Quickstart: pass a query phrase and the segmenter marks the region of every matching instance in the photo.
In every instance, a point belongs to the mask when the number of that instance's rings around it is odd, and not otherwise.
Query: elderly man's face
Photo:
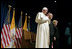
[[[56,25],[57,27],[58,22],[56,21],[53,23],[55,27]]]
[[[43,10],[41,11],[45,14],[47,14],[48,10]]]
[[[52,19],[53,17],[53,15],[52,14],[48,14],[49,19]]]

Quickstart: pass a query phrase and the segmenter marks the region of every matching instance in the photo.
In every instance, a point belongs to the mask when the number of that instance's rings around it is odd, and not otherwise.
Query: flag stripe
[[[17,34],[19,39],[19,37],[18,30],[17,28]]]
[[[5,25],[7,26],[7,32],[8,30],[7,35],[9,45],[8,43],[9,46],[10,44],[10,39],[9,32],[10,34],[9,29],[9,25]]]
[[[21,45],[21,40],[20,31],[18,27],[18,31],[19,39],[18,40]]]
[[[21,37],[22,32],[21,28],[17,28],[16,31],[16,35],[15,36],[16,40],[17,44],[16,42],[16,47],[19,48],[21,47],[22,35]]]
[[[19,32],[20,38],[19,39],[21,45],[21,34],[20,29],[19,27]]]
[[[2,28],[2,37],[4,38],[2,38],[5,44],[6,47],[6,45],[5,36],[4,31]]]
[[[18,49],[19,47],[18,39],[17,38],[19,37],[17,33],[17,32],[16,30],[16,35],[17,39],[16,37],[17,45],[16,45]]]
[[[10,31],[9,28],[9,26],[11,25],[7,24],[8,25],[4,24],[2,29],[1,36],[1,40],[3,41],[1,41],[4,48],[9,46],[11,40],[10,39],[10,35],[8,34],[10,34],[9,31]]]
[[[8,35],[8,30],[7,25],[5,25],[5,29],[7,37],[7,43],[9,46]]]
[[[5,29],[6,29],[5,26],[5,24],[3,28],[5,36],[3,37],[5,37],[6,47],[8,43],[7,42],[7,34],[5,33],[7,33]]]
[[[10,26],[11,25],[7,25],[8,29],[8,33],[9,41],[11,41],[10,38],[10,28],[9,30]]]
[[[1,48],[3,48],[3,45],[1,41]],[[2,41],[2,40],[1,40]]]
[[[6,47],[5,46],[3,39],[4,38],[1,38],[2,48]],[[2,37],[2,36],[1,35],[1,37]]]
[[[20,31],[21,29],[19,27],[19,33],[21,39],[21,32]]]
[[[1,48],[4,48],[2,42],[1,43]]]
[[[18,49],[19,47],[19,45],[18,38],[16,38],[17,44]]]
[[[17,44],[16,35],[15,36],[15,41],[14,42],[17,49]]]
[[[2,37],[2,42],[4,48],[6,45],[5,40],[2,34],[3,39]]]

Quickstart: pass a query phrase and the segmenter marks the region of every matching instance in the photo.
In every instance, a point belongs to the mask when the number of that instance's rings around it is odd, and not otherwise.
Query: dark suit
[[[53,47],[55,48],[59,48],[59,35],[58,28],[56,27],[54,27],[54,37],[56,37],[56,41],[53,41]]]
[[[50,49],[53,41],[54,31],[54,26],[52,22],[49,24],[50,30]]]

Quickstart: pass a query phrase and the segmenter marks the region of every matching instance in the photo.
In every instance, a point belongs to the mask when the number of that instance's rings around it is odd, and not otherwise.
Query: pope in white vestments
[[[39,12],[36,17],[35,22],[38,23],[37,28],[36,41],[35,49],[36,48],[49,48],[49,43],[50,41],[49,34],[50,36],[49,31],[49,18],[45,15],[44,11],[45,12],[44,10],[48,10],[45,6],[42,11],[43,12]],[[46,13],[47,13],[47,12],[46,11]]]

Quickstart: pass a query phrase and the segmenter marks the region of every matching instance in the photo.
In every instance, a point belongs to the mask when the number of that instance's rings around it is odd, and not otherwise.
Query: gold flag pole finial
[[[15,12],[15,8],[13,8],[13,12]]]
[[[10,5],[8,5],[8,7],[13,7]]]
[[[9,13],[10,11],[12,6],[10,5],[8,5],[9,9]]]
[[[27,17],[30,19],[30,16]]]
[[[22,10],[21,13],[21,17],[23,13],[23,12]]]
[[[27,16],[27,12],[25,15]]]

